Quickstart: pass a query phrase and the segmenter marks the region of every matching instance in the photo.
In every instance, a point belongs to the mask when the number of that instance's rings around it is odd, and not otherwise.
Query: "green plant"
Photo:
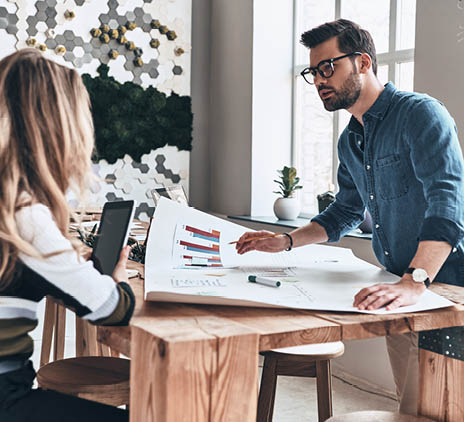
[[[284,198],[292,197],[294,192],[299,189],[300,189],[304,186],[298,185],[300,179],[297,175],[296,168],[284,166],[283,170],[278,170],[279,176],[281,180],[274,180],[279,186],[279,191],[275,191],[272,193],[276,193],[280,195]]]
[[[94,78],[87,74],[82,76],[90,97],[95,130],[96,150],[93,160],[105,159],[111,164],[128,153],[135,161],[140,161],[142,155],[148,153],[152,150],[169,145],[175,146],[180,150],[191,150],[193,115],[191,109],[191,98],[187,96],[180,96],[174,93],[168,96],[153,87],[144,88],[137,84],[130,82],[120,83],[108,75],[109,67],[103,63],[97,70],[100,75]]]

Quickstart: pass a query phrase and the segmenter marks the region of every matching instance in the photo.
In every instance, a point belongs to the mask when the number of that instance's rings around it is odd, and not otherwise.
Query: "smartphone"
[[[123,201],[107,202],[104,206],[91,258],[94,263],[95,268],[103,274],[112,275],[119,258],[121,250],[127,243],[129,232],[131,222],[132,222],[135,210],[135,200]]]

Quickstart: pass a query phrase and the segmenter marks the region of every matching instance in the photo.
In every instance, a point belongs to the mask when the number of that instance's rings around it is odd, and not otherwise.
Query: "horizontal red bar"
[[[185,228],[187,232],[188,231],[207,237],[215,238],[219,240],[220,234],[220,232],[216,231],[209,232],[198,229],[190,226],[186,226]]]

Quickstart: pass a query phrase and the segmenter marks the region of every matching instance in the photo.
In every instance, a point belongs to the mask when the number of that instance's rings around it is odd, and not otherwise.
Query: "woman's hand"
[[[112,275],[113,279],[117,282],[122,282],[120,281],[128,282],[128,277],[126,269],[126,267],[128,259],[131,249],[131,247],[127,245],[128,246],[126,246],[122,248],[118,262],[114,270]]]
[[[263,231],[249,232],[242,235],[236,245],[236,250],[239,255],[255,250],[265,252],[279,252],[285,250],[289,245],[289,240],[287,236],[281,235],[275,236],[272,232],[261,230]]]

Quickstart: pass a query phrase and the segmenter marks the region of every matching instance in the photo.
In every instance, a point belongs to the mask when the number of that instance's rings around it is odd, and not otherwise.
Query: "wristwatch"
[[[405,271],[405,274],[412,274],[412,278],[414,282],[420,283],[424,283],[427,289],[429,287],[431,283],[430,279],[426,270],[422,268],[418,268],[410,267]]]

